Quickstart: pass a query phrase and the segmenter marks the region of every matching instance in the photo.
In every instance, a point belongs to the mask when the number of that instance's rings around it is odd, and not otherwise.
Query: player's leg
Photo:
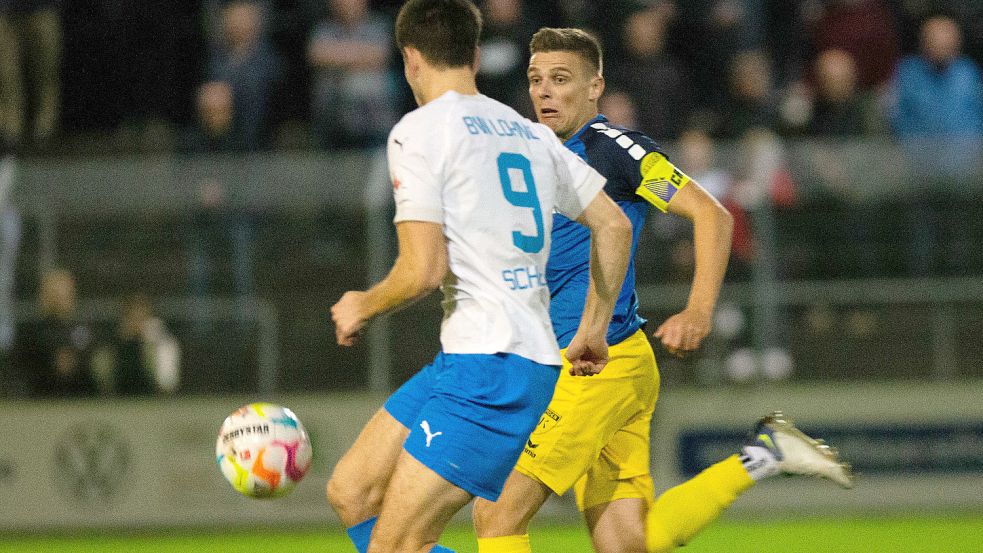
[[[481,498],[476,499],[472,513],[478,544],[478,553],[525,553],[529,551],[528,524],[553,492],[548,486],[530,476],[513,469],[499,498],[494,502]]]
[[[758,480],[779,474],[816,476],[828,479],[846,488],[852,487],[853,479],[849,466],[841,461],[836,451],[804,434],[780,413],[774,413],[759,422],[748,445],[744,447],[740,456],[734,455],[708,468],[692,479],[663,493],[650,510],[646,522],[647,545],[649,553],[663,553],[685,544],[717,517],[742,493],[751,487]]]
[[[368,548],[368,553],[428,553],[435,550],[438,539],[453,515],[469,502],[473,496],[469,493],[449,482],[404,450],[400,456]]]
[[[669,551],[685,543],[714,520],[744,491],[754,483],[736,455],[715,465],[692,479],[664,493],[653,503],[654,489],[649,470],[649,430],[651,423],[651,411],[647,411],[619,431],[602,450],[601,456],[575,488],[579,508],[583,511],[597,553]]]
[[[584,515],[595,551],[599,553],[619,552],[624,553],[645,553],[645,516],[648,509],[648,501],[642,498],[624,498],[592,507],[585,510]]]
[[[739,458],[735,455],[713,465],[691,479],[664,492],[649,509],[645,522],[646,546],[649,552],[664,553],[686,544],[699,532],[719,517],[740,495],[753,486],[755,481],[750,477]]]
[[[654,495],[654,488],[650,474],[649,431],[651,424],[651,408],[644,408],[632,420],[615,433],[602,450],[601,454],[585,475],[574,487],[578,508],[583,512],[595,549],[599,553],[645,553],[646,516]]]
[[[547,489],[561,496],[583,477],[601,454],[601,450],[616,432],[654,400],[658,389],[658,378],[654,370],[654,361],[644,369],[648,373],[640,375],[637,357],[646,353],[651,358],[651,349],[643,332],[609,348],[610,361],[601,374],[590,378],[569,376],[566,370],[562,371],[551,402],[528,440],[514,472],[521,476],[510,477],[500,499],[494,503],[475,502],[475,530],[479,537],[479,553],[524,553],[529,551],[527,529],[529,521],[548,496]],[[646,457],[643,470],[647,471],[648,461]]]
[[[712,522],[744,491],[754,483],[735,456],[708,469],[696,477],[664,493],[653,503],[653,489],[650,475],[645,475],[629,479],[604,481],[603,477],[585,485],[585,500],[583,511],[597,553],[631,552],[629,553],[668,552],[686,543]],[[608,502],[603,499],[608,493],[613,499]]]
[[[845,487],[852,486],[852,476],[847,465],[840,461],[835,451],[797,430],[787,419],[776,413],[760,421],[749,444],[743,448],[742,456],[734,455],[709,467],[693,478],[666,491],[653,503],[641,501],[631,505],[625,497],[633,494],[629,482],[605,482],[600,471],[589,471],[582,493],[578,482],[578,502],[582,494],[586,502],[585,515],[598,553],[611,553],[621,551],[647,551],[651,553],[667,553],[687,543],[697,534],[720,516],[735,500],[758,480],[779,474],[807,475],[827,478]],[[651,497],[651,480],[636,479],[640,497]],[[644,528],[644,548],[639,549],[639,528]],[[602,502],[606,494],[615,499],[608,503]],[[646,503],[648,507],[643,519],[640,515]],[[649,492],[640,491],[647,485]]]
[[[558,367],[545,366],[514,355],[451,355],[441,354],[434,373],[435,384],[430,398],[420,410],[404,445],[406,455],[400,459],[400,468],[388,490],[376,532],[372,534],[373,545],[378,539],[380,552],[395,547],[402,551],[426,550],[439,534],[448,518],[471,497],[477,496],[493,502],[498,499],[513,466],[541,414],[548,404],[559,372]],[[417,493],[431,494],[435,498],[417,497]]]
[[[365,426],[353,445],[338,462],[327,484],[327,495],[329,502],[345,526],[349,528],[378,515],[381,509],[384,496],[409,430],[395,419],[384,409],[380,409]]]
[[[616,432],[604,446],[599,457],[575,487],[578,506],[584,513],[597,553],[668,551],[687,541],[701,529],[717,518],[730,503],[753,482],[736,457],[711,467],[693,479],[667,492],[653,503],[654,489],[650,473],[650,436],[651,420],[657,400],[657,392],[644,397],[635,416]],[[635,375],[633,385],[652,379],[658,384],[658,372],[651,346],[644,337],[635,336],[618,345],[625,349],[625,356],[635,364],[625,371]]]
[[[365,553],[378,516],[381,511],[384,497],[411,425],[430,396],[433,383],[434,365],[440,362],[440,357],[422,369],[394,393],[366,425],[354,444],[338,463],[327,485],[327,499],[344,525],[357,550],[361,553]]]

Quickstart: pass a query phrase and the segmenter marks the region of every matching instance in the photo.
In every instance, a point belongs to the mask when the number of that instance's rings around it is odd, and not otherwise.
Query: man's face
[[[252,45],[259,39],[262,25],[262,11],[258,4],[246,1],[229,3],[223,10],[224,25],[227,42],[234,47],[240,47]]]
[[[935,17],[926,22],[921,31],[921,39],[922,49],[926,57],[932,62],[938,65],[945,66],[961,54],[961,33],[959,28],[953,20],[945,17]]]
[[[359,22],[364,19],[368,11],[368,4],[367,0],[330,0],[329,4],[332,15],[338,21],[344,24],[354,24]]]
[[[232,126],[233,112],[233,96],[231,88],[227,83],[219,81],[207,83],[200,88],[198,100],[199,115],[201,119],[202,125],[208,135],[213,136],[220,136],[226,134]]]
[[[593,71],[589,64],[576,53],[564,51],[537,52],[531,56],[527,73],[529,85],[529,92],[538,121],[550,127],[559,138],[566,140],[585,123],[597,114],[597,101],[603,90],[603,79]]]

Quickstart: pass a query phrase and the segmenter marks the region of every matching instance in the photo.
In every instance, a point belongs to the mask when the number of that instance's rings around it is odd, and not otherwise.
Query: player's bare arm
[[[695,259],[695,271],[686,308],[668,319],[656,329],[653,336],[660,339],[665,348],[674,355],[682,356],[698,348],[709,333],[712,325],[712,317],[729,259],[733,222],[732,216],[720,203],[695,182],[691,182],[678,191],[668,206],[668,211],[686,218],[693,222]]]
[[[619,207],[604,192],[600,192],[578,218],[578,222],[588,227],[591,232],[590,271],[590,282],[583,315],[577,332],[567,349],[566,355],[572,366],[570,370],[572,375],[581,376],[596,374],[602,370],[608,359],[606,337],[616,300],[623,283],[629,260],[632,239],[630,222]]]
[[[331,309],[332,318],[335,324],[337,343],[343,346],[351,346],[356,344],[360,333],[369,320],[377,316],[408,305],[439,287],[448,270],[447,247],[442,225],[430,222],[404,221],[396,224],[399,249],[399,255],[388,275],[380,282],[366,291],[348,291]]]

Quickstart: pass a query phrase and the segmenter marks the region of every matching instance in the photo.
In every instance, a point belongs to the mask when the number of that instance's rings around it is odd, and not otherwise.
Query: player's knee
[[[475,531],[479,537],[494,537],[526,534],[528,521],[523,517],[523,513],[505,501],[493,502],[478,498],[475,503],[472,512]]]
[[[384,487],[377,483],[361,479],[352,475],[346,476],[336,471],[329,480],[326,486],[326,493],[328,501],[335,511],[344,518],[361,519],[363,514],[369,515],[379,512],[384,494]]]
[[[489,532],[488,525],[493,519],[490,506],[492,503],[477,497],[472,509],[472,517],[474,526],[478,537],[484,537]]]
[[[344,483],[333,474],[326,484],[326,494],[329,504],[336,510],[343,507],[348,501],[350,496],[346,492],[346,487]]]
[[[619,524],[616,533],[612,532],[601,532],[603,533],[592,532],[592,542],[597,553],[646,553],[646,537],[644,529],[632,524]]]

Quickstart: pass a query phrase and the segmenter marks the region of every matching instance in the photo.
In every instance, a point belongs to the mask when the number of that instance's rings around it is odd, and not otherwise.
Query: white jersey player
[[[476,495],[494,501],[552,395],[561,362],[549,319],[545,271],[553,209],[589,226],[593,240],[590,287],[581,326],[566,352],[576,374],[593,374],[607,362],[606,331],[626,269],[631,239],[629,221],[602,190],[604,179],[562,146],[549,129],[522,118],[511,109],[478,93],[474,82],[480,14],[469,0],[409,0],[400,11],[396,26],[397,41],[404,56],[407,80],[421,108],[405,116],[390,134],[388,152],[394,188],[399,256],[386,279],[365,292],[347,292],[332,309],[338,343],[352,346],[367,321],[414,300],[441,286],[444,292],[444,320],[441,331],[442,352],[391,396],[336,467],[328,486],[328,497],[359,552],[449,551],[435,544],[450,518]]]
[[[427,221],[442,225],[448,246],[449,270],[443,282],[445,316],[441,331],[442,352],[457,354],[513,353],[543,364],[560,365],[558,346],[548,318],[549,294],[545,278],[553,210],[576,219],[604,185],[605,179],[562,145],[549,128],[521,117],[513,109],[482,95],[464,95],[450,91],[404,117],[389,135],[388,156],[396,203],[395,221]]]

